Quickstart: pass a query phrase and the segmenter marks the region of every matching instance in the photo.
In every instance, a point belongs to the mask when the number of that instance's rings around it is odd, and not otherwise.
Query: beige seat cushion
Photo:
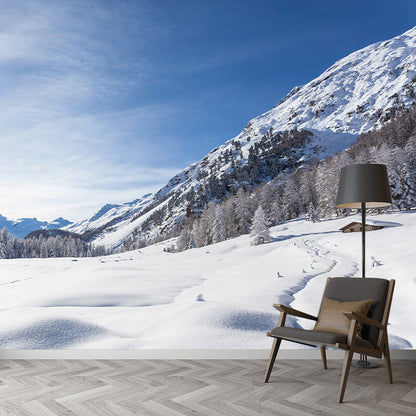
[[[315,325],[314,330],[348,335],[350,325],[350,321],[342,312],[358,312],[367,315],[371,306],[373,299],[361,301],[349,301],[344,302],[323,297],[321,309],[318,318],[318,320]],[[358,331],[358,336],[361,336],[361,325]]]

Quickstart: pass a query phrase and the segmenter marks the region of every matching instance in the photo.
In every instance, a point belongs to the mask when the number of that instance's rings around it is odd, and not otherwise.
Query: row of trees
[[[179,251],[195,247],[199,247],[249,233],[255,223],[254,219],[259,208],[263,211],[265,222],[269,227],[305,215],[312,221],[333,216],[349,215],[349,211],[336,208],[335,203],[340,170],[344,166],[355,163],[381,163],[387,165],[392,196],[392,209],[403,210],[416,206],[416,108],[412,107],[383,127],[361,136],[349,149],[326,159],[319,163],[305,165],[288,175],[279,174],[274,179],[251,190],[245,190],[242,186],[235,195],[230,195],[221,202],[216,203],[212,200],[204,207],[199,215],[193,215],[186,220],[176,246]]]
[[[320,218],[312,202],[306,206],[296,192],[292,178],[288,178],[284,184],[276,180],[261,185],[251,191],[240,188],[236,194],[228,196],[224,201],[217,203],[210,201],[203,209],[199,217],[195,216],[187,219],[177,242],[178,251],[195,247],[199,247],[219,242],[245,234],[252,233],[251,238],[255,240],[255,244],[267,241],[267,235],[263,225],[267,227],[275,226],[307,212],[311,221],[316,221]]]
[[[178,191],[172,194],[161,192],[158,203],[163,202],[169,197],[167,204],[156,210],[125,240],[119,251],[125,251],[138,249],[150,244],[179,235],[186,225],[200,215],[202,211],[237,194],[237,207],[239,211],[245,210],[238,202],[244,200],[239,194],[274,178],[278,174],[284,171],[290,172],[301,164],[300,160],[303,155],[302,150],[306,144],[311,141],[312,135],[308,130],[295,130],[280,132],[267,131],[249,150],[248,159],[244,160],[241,150],[241,144],[238,140],[234,140],[230,149],[223,151],[215,161],[209,162],[209,157],[204,158],[201,163],[202,169],[198,173],[199,185],[190,188],[186,193]],[[226,233],[227,239],[250,231],[251,212],[242,225],[238,223]],[[163,225],[172,216],[172,212],[186,206],[185,223],[175,222],[167,227]],[[166,188],[177,185],[181,179],[181,174],[170,180]],[[133,217],[132,221],[156,206],[153,204]],[[218,175],[223,165],[230,162],[230,169]],[[193,174],[192,168],[188,168],[183,174],[187,177]],[[159,234],[155,236],[154,229],[159,229]],[[153,238],[147,238],[148,234],[153,234]]]
[[[41,234],[39,237],[25,238],[20,239],[13,235],[7,232],[6,226],[0,232],[0,259],[29,258],[67,257],[94,257],[109,254],[103,246],[97,246],[84,242],[81,238],[70,236],[61,237],[60,235],[45,238]]]

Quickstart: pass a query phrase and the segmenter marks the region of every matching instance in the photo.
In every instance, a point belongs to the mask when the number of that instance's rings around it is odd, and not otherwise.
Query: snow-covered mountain
[[[292,128],[307,129],[313,132],[331,132],[341,134],[345,133],[355,135],[365,132],[377,125],[388,120],[397,109],[403,106],[409,106],[416,98],[416,27],[390,40],[376,43],[357,51],[338,61],[319,76],[304,86],[296,87],[271,110],[252,120],[252,130],[258,132],[271,127],[275,130],[283,130]]]
[[[62,228],[68,231],[79,234],[91,233],[92,237],[94,233],[101,229],[108,228],[112,225],[124,219],[133,215],[139,211],[152,200],[152,194],[149,193],[140,198],[133,201],[118,205],[119,204],[107,204],[104,206],[90,218],[77,223],[72,223]]]
[[[119,206],[107,205],[91,218],[65,228],[70,231],[79,232],[91,232],[91,239],[108,247],[116,248],[132,235],[153,237],[173,229],[183,218],[187,210],[196,210],[210,199],[220,199],[243,184],[250,186],[292,169],[313,158],[319,159],[344,149],[359,135],[386,122],[399,111],[416,101],[416,27],[390,40],[375,43],[353,53],[338,61],[318,77],[304,85],[293,88],[273,109],[251,120],[240,134],[213,150],[201,160],[189,166],[173,178],[154,195],[147,195],[143,199]]]
[[[19,238],[23,238],[24,237],[33,231],[42,229],[47,230],[58,229],[72,224],[71,222],[60,217],[52,221],[40,221],[35,218],[22,218],[14,220],[13,219],[9,219],[1,215],[0,216],[0,229],[6,228],[8,232],[14,235]]]

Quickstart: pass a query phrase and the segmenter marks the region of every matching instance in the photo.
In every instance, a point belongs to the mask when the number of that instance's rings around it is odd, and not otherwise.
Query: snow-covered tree
[[[4,227],[3,228],[0,232],[0,259],[3,259],[8,258],[8,251],[7,247],[8,243],[8,236],[7,229],[8,228]]]
[[[225,210],[222,204],[217,204],[215,208],[215,218],[213,222],[212,235],[212,237],[213,243],[217,243],[226,240],[227,237],[226,232],[226,225]]]
[[[413,206],[412,195],[412,187],[410,174],[407,163],[402,165],[400,172],[400,185],[402,205],[403,209],[408,210]]]
[[[395,150],[389,149],[387,157],[387,164],[388,176],[390,184],[391,195],[393,208],[401,210],[405,209],[403,202],[403,193],[405,185],[405,173],[403,170],[403,165],[405,164],[407,155],[404,149],[398,148],[393,149]]]
[[[48,256],[48,250],[47,243],[43,238],[42,240],[40,252],[40,257],[45,258],[49,257]]]
[[[270,226],[274,225],[273,204],[276,198],[276,191],[274,186],[269,183],[265,183],[262,187],[261,185],[259,192],[255,193],[259,196],[257,198],[264,211],[266,219],[267,225]]]
[[[277,200],[273,203],[272,207],[272,211],[273,225],[278,225],[283,223],[284,222],[284,218],[281,206],[279,200]]]
[[[316,205],[317,201],[315,183],[315,179],[316,169],[303,169],[301,173],[300,179],[299,184],[300,182],[299,191],[301,200],[302,210],[304,212],[309,208],[310,204]]]
[[[176,245],[177,251],[181,252],[189,248],[189,244],[191,235],[191,233],[188,226],[185,226],[182,230],[180,235],[178,238]]]
[[[236,206],[234,197],[229,197],[222,205],[224,209],[225,230],[227,238],[232,238],[238,236],[238,225],[235,213]]]
[[[299,194],[299,188],[293,176],[291,176],[285,181],[282,199],[282,210],[285,220],[289,220],[297,217],[301,212],[301,202]]]
[[[243,188],[240,188],[237,193],[236,198],[236,206],[235,210],[238,228],[239,234],[247,234],[250,230],[250,221],[252,216],[252,212],[250,206],[249,193],[244,192]]]
[[[257,245],[265,243],[271,241],[271,236],[270,238],[269,230],[266,224],[266,218],[263,209],[260,204],[253,217],[250,235],[250,245]]]
[[[319,222],[319,215],[318,211],[313,203],[311,202],[309,205],[307,215],[308,221],[313,222]]]
[[[317,197],[317,203],[319,214],[323,217],[329,217],[336,211],[336,198],[338,183],[337,171],[334,163],[331,159],[320,163],[317,169],[315,181],[315,185]]]
[[[410,190],[409,194],[409,205],[412,207],[416,207],[416,156],[415,158],[416,152],[416,134],[409,139],[405,149],[408,155],[407,165],[407,169],[409,177]]]
[[[191,245],[195,247],[200,247],[204,246],[205,238],[206,237],[204,231],[200,225],[200,221],[199,220],[195,220],[192,225],[191,238],[194,243],[194,244]]]

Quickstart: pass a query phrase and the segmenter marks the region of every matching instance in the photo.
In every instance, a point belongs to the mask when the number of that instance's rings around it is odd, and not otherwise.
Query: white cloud
[[[60,216],[73,220],[80,220],[91,216],[106,203],[123,203],[142,197],[145,193],[153,192],[165,184],[167,180],[178,172],[165,169],[146,169],[144,174],[138,167],[136,171],[125,170],[121,166],[112,174],[95,175],[92,173],[83,180],[82,175],[76,177],[71,175],[71,170],[63,169],[55,176],[53,170],[40,165],[24,166],[28,173],[23,176],[9,177],[7,181],[0,184],[1,214],[12,218],[29,217],[36,217],[43,220],[50,220]],[[17,164],[22,165],[24,162],[18,160]]]
[[[0,76],[4,85],[0,94],[0,145],[4,159],[0,166],[0,186],[1,214],[14,217],[36,216],[42,219],[49,219],[63,215],[76,220],[92,215],[104,202],[120,203],[138,198],[146,193],[157,191],[179,169],[163,168],[156,163],[155,144],[150,140],[155,131],[154,122],[161,118],[169,118],[175,109],[167,105],[129,109],[123,100],[131,87],[141,82],[145,67],[139,57],[124,55],[123,44],[134,42],[124,32],[133,22],[112,24],[114,19],[128,17],[125,3],[112,10],[101,7],[98,2],[33,2],[27,1],[3,10],[0,19]],[[109,28],[115,29],[110,35]]]

